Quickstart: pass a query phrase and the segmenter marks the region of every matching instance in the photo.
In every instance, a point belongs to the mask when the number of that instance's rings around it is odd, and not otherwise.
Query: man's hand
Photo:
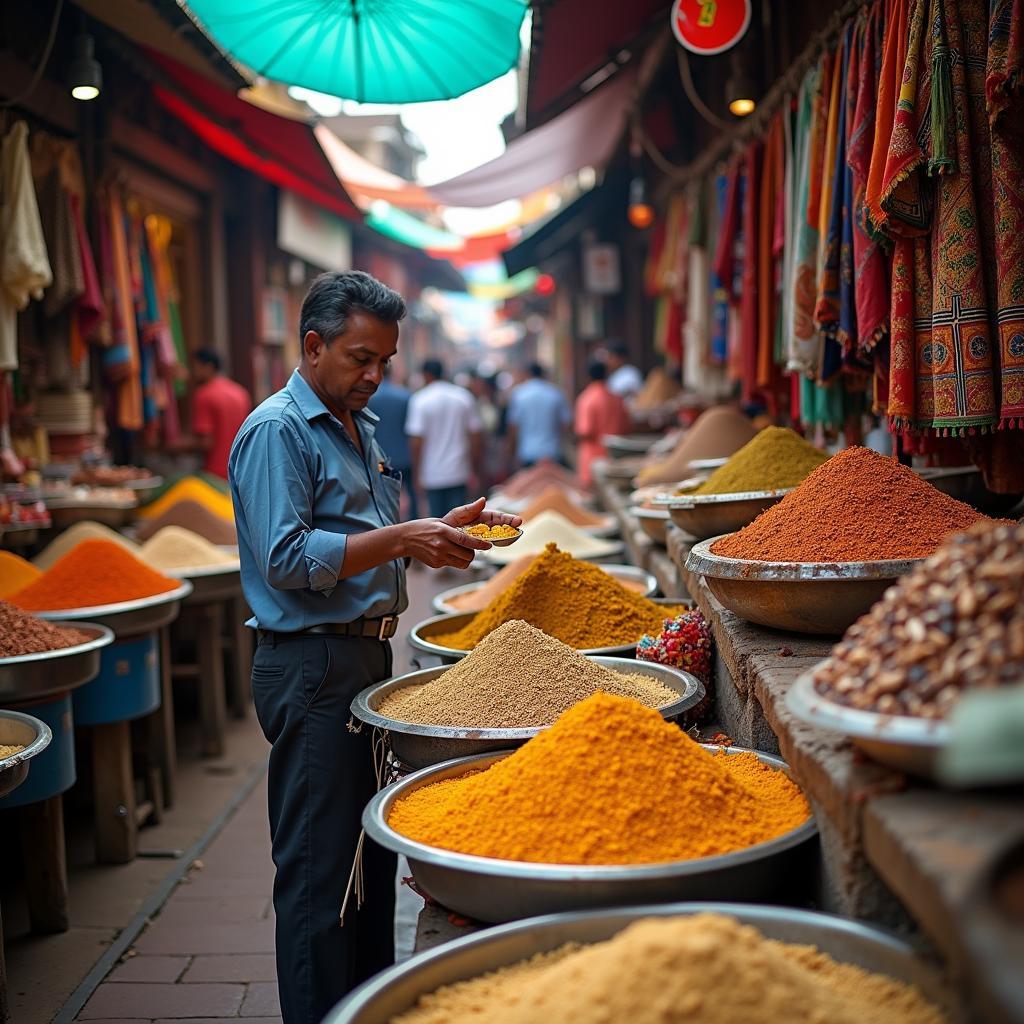
[[[500,525],[507,525],[517,529],[522,525],[523,520],[518,516],[485,508],[486,499],[482,497],[471,503],[455,508],[446,514],[441,521],[453,527],[461,527],[483,522],[491,526]]]
[[[469,568],[476,550],[488,550],[492,545],[488,542],[469,536],[448,521],[447,515],[444,519],[424,519],[412,521],[395,528],[401,530],[403,535],[403,554],[416,559],[433,568],[453,567],[461,569]],[[476,520],[466,520],[467,524]]]

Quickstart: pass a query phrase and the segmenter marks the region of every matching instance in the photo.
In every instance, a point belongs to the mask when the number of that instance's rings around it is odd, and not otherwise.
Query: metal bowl
[[[191,583],[193,588],[192,592],[184,602],[186,606],[195,606],[228,599],[240,593],[240,565],[236,562],[232,564],[162,570],[168,577],[187,581]]]
[[[999,494],[991,491],[986,487],[983,475],[978,467],[972,465],[955,467],[926,467],[914,470],[920,477],[942,492],[973,507],[984,514],[997,518],[1008,516],[1018,504],[1023,496],[1019,493]]]
[[[0,710],[0,745],[25,745],[24,750],[0,761],[0,799],[18,787],[28,775],[30,760],[44,751],[51,741],[52,733],[48,725],[31,715],[9,710]]]
[[[799,848],[817,833],[813,815],[796,828],[775,839],[729,854],[677,862],[615,866],[557,865],[501,860],[438,849],[405,837],[387,825],[387,819],[395,800],[421,787],[487,768],[510,754],[506,752],[463,758],[419,771],[377,793],[363,812],[363,825],[367,835],[377,843],[407,857],[418,887],[448,909],[481,921],[503,922],[537,914],[693,898],[763,899],[782,888],[788,877]],[[789,773],[783,760],[761,752],[704,745],[707,750],[721,749],[726,756],[752,751],[765,764]]]
[[[946,721],[903,716],[888,715],[849,707],[829,699],[815,690],[812,671],[801,675],[789,690],[786,697],[787,708],[800,720],[810,725],[842,733],[856,746],[878,762],[907,774],[934,779],[936,762],[941,751],[948,743],[952,732]]]
[[[61,649],[0,659],[0,704],[32,702],[72,690],[94,679],[100,670],[100,651],[114,641],[114,632],[106,626],[87,622],[75,622],[66,624],[91,635],[91,639],[81,644]]]
[[[606,435],[601,439],[611,459],[616,460],[646,454],[661,435],[656,433],[638,434],[624,435]]]
[[[51,621],[63,621],[74,623],[83,620],[93,621],[109,627],[119,639],[148,633],[167,625],[176,619],[180,610],[180,602],[192,593],[192,583],[186,580],[173,590],[142,599],[86,608],[68,609],[34,613],[39,617]]]
[[[654,575],[634,566],[606,563],[595,563],[600,568],[622,582],[628,580],[643,583],[643,588],[635,591],[648,598],[657,592],[658,584]],[[440,614],[449,613],[471,614],[459,609],[450,603],[453,598],[477,591],[487,583],[486,579],[442,591],[431,600],[434,611]]]
[[[364,689],[352,701],[351,710],[355,717],[369,725],[388,730],[392,752],[407,767],[419,769],[452,759],[503,750],[519,746],[541,731],[542,726],[518,728],[476,728],[427,725],[399,720],[380,714],[378,709],[382,701],[390,694],[405,687],[426,684],[448,671],[448,666],[409,673]],[[704,699],[705,687],[697,678],[684,671],[654,663],[627,659],[598,657],[592,660],[603,667],[623,674],[636,673],[654,677],[677,692],[679,698],[659,709],[666,720],[674,721]]]
[[[492,547],[505,548],[517,542],[523,535],[523,531],[517,528],[515,536],[495,539],[489,538],[476,538],[479,539],[485,539]],[[464,528],[462,532],[466,532]]]
[[[848,919],[804,910],[737,903],[688,902],[544,916],[491,928],[449,942],[381,972],[343,1000],[325,1017],[325,1024],[384,1024],[414,1007],[419,999],[443,986],[470,979],[559,948],[568,943],[592,944],[610,939],[634,921],[652,917],[672,917],[705,913],[722,914],[756,928],[767,938],[788,943],[813,946],[835,959],[918,987],[926,997],[942,1006],[947,996],[933,972],[915,955],[910,947],[885,932]]]
[[[664,547],[667,543],[667,528],[669,520],[669,513],[662,509],[651,509],[638,506],[632,506],[627,510],[631,516],[635,517],[644,533],[656,543]]]
[[[689,469],[695,473],[706,472],[712,471],[722,466],[728,461],[731,456],[724,456],[722,457],[707,458],[691,460],[688,464]]]
[[[712,553],[710,549],[721,537],[715,537],[696,544],[690,551],[685,564],[688,571],[704,576],[710,590],[723,606],[748,621],[783,630],[820,635],[840,635],[874,604],[891,584],[917,566],[923,559],[885,560],[869,562],[825,563],[771,562],[730,558]]]
[[[670,501],[661,503],[665,506],[673,522],[691,536],[699,540],[737,531],[750,523],[765,510],[779,502],[793,488],[770,491],[747,492],[715,495],[678,495]]]
[[[61,531],[81,521],[94,521],[115,529],[126,525],[133,520],[139,503],[134,500],[130,502],[87,502],[64,499],[46,499],[46,505],[51,517],[53,527]]]
[[[414,626],[409,635],[409,643],[416,649],[440,658],[444,663],[453,663],[468,655],[469,651],[446,647],[433,642],[430,637],[460,631],[478,612],[457,612],[434,616]],[[630,644],[594,649],[579,649],[579,653],[594,657],[634,657],[636,642]],[[654,603],[670,606],[679,606],[690,607],[685,601],[673,598],[653,598]]]
[[[645,459],[636,455],[622,458],[601,460],[600,471],[608,481],[630,482],[642,470],[645,464]]]
[[[511,562],[522,556],[532,554],[540,554],[543,548],[513,552],[497,552],[492,549],[478,551],[478,557],[488,563],[502,566]],[[601,559],[616,558],[621,556],[625,549],[625,544],[621,541],[603,540],[607,547],[601,553],[584,557],[577,555],[573,555],[583,561],[597,561]]]

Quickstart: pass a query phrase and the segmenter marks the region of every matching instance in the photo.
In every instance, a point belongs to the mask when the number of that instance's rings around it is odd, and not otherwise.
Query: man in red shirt
[[[589,487],[592,482],[592,465],[594,461],[606,456],[603,436],[628,433],[631,428],[631,419],[622,398],[612,393],[607,386],[607,369],[604,363],[594,360],[588,367],[589,384],[576,399],[575,412],[575,431],[577,442],[577,473],[582,484]]]
[[[232,444],[242,424],[252,409],[251,397],[244,388],[221,373],[221,358],[215,351],[203,349],[192,354],[192,377],[194,384],[191,421],[192,436],[175,444],[174,449],[180,451],[197,451],[205,454],[204,469],[227,480],[228,460]]]

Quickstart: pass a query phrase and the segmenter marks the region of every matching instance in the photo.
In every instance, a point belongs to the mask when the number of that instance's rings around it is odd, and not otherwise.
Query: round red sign
[[[746,32],[751,18],[751,0],[674,0],[671,12],[671,25],[677,40],[690,51],[704,55],[721,53],[736,44]]]

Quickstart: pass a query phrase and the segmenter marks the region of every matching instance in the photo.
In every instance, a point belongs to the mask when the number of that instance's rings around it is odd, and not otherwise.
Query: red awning
[[[527,128],[532,127],[547,120],[579,97],[578,85],[610,62],[654,21],[663,16],[667,28],[670,3],[666,0],[632,0],[628,3],[623,2],[598,4],[599,15],[592,0],[556,0],[535,9],[535,17],[541,19],[534,29],[534,39],[530,59],[527,101]]]
[[[327,210],[359,223],[364,219],[338,180],[309,125],[279,116],[248,103],[209,79],[152,50],[147,50],[148,56],[175,88],[153,83],[153,93],[158,102],[193,131],[211,148],[226,158],[278,186],[297,193]]]

